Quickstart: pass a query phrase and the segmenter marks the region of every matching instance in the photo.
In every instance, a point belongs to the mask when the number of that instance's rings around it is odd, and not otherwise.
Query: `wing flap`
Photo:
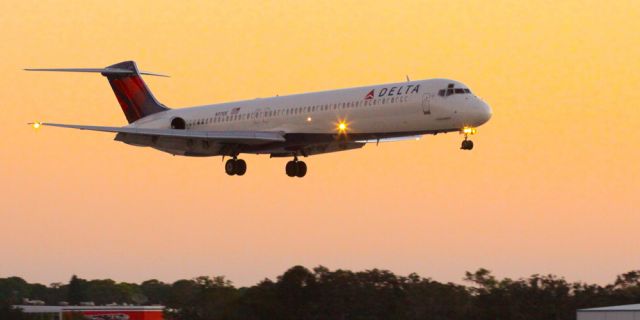
[[[412,140],[420,140],[422,137],[422,135],[410,135],[408,136],[403,136],[387,138],[373,139],[358,140],[355,142],[362,143],[367,143],[394,142]]]
[[[256,131],[194,131],[175,129],[154,129],[127,127],[93,126],[85,125],[66,124],[50,123],[37,123],[41,126],[47,126],[104,132],[120,133],[142,135],[165,137],[188,138],[211,140],[222,142],[236,142],[257,143],[280,142],[286,141],[282,132]]]

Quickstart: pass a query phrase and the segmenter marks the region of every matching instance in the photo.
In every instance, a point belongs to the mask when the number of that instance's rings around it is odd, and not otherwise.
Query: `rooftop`
[[[606,307],[592,308],[584,309],[580,309],[577,311],[584,312],[594,312],[615,311],[640,311],[640,304],[631,304],[627,305],[613,306]]]
[[[164,306],[58,306],[36,305],[15,305],[14,308],[18,308],[22,309],[26,313],[58,313],[68,311],[160,311],[164,310]]]

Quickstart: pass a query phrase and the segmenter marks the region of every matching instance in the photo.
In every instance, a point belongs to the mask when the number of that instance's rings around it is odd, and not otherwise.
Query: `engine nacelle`
[[[179,117],[178,117],[171,119],[171,128],[173,129],[177,129],[182,130],[186,129],[186,124],[185,120]]]

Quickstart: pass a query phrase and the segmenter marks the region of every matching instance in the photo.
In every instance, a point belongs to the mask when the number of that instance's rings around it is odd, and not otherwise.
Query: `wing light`
[[[348,127],[347,123],[343,120],[337,124],[337,129],[339,134],[345,134],[347,131]]]
[[[32,123],[31,122],[31,126],[35,129],[36,129],[36,130],[41,128],[42,125],[41,122],[37,121]]]

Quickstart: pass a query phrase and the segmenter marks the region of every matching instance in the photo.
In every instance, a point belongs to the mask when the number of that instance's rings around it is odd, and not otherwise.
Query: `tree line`
[[[441,320],[548,319],[552,320],[575,319],[575,309],[603,306],[640,303],[640,271],[633,271],[618,275],[613,283],[604,286],[579,282],[569,282],[555,275],[532,275],[526,278],[514,279],[506,278],[498,279],[485,269],[465,273],[465,284],[443,283],[414,274],[399,276],[388,271],[375,269],[357,272],[346,270],[330,270],[321,266],[311,269],[296,265],[273,280],[266,279],[253,286],[237,288],[223,277],[200,277],[168,283],[156,280],[148,280],[139,284],[104,280],[87,280],[74,276],[67,284],[55,283],[48,286],[28,283],[19,277],[0,278],[0,319],[28,319],[18,311],[10,309],[9,305],[22,303],[24,299],[41,300],[47,304],[56,305],[63,301],[72,305],[90,301],[98,305],[113,303],[139,305],[166,305],[166,319],[178,320],[293,319],[428,319]]]

